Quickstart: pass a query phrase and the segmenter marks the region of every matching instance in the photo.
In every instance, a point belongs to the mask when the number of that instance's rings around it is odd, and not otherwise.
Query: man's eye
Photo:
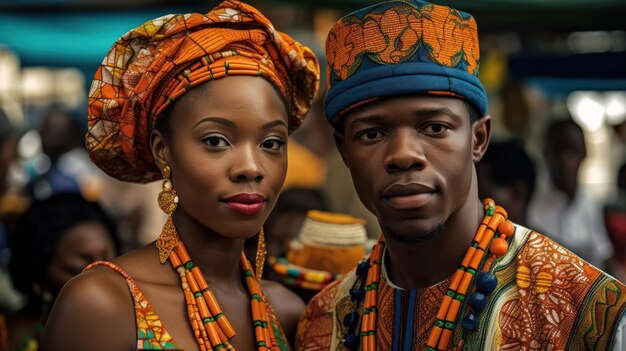
[[[359,139],[364,140],[374,140],[379,138],[383,136],[381,132],[377,130],[374,129],[370,129],[363,132],[358,135]]]
[[[430,134],[440,134],[448,130],[449,129],[446,125],[438,123],[433,123],[423,128],[423,131]]]

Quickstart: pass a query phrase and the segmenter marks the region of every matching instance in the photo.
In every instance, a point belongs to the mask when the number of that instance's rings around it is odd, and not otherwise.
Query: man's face
[[[335,134],[337,145],[351,173],[356,190],[363,204],[377,216],[385,235],[406,243],[422,242],[434,236],[467,200],[470,192],[476,185],[474,163],[481,158],[489,139],[489,118],[483,118],[472,124],[467,106],[460,99],[448,97],[420,96],[411,95],[383,99],[363,106],[346,114],[344,118],[344,134]]]
[[[581,165],[586,156],[586,150],[584,136],[581,130],[570,125],[562,128],[554,132],[548,141],[548,146],[545,154],[552,181],[558,188],[567,193],[573,195],[576,190],[578,182],[578,173]]]

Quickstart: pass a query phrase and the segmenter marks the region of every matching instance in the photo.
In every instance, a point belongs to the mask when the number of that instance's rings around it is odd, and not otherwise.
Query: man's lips
[[[257,213],[262,210],[264,206],[267,198],[262,195],[255,193],[240,193],[224,198],[222,201],[226,206],[239,213],[250,215]]]
[[[406,183],[404,184],[396,183],[387,188],[383,191],[382,198],[390,204],[394,209],[414,209],[422,207],[428,203],[432,198],[436,191],[436,189],[430,186],[420,183]]]

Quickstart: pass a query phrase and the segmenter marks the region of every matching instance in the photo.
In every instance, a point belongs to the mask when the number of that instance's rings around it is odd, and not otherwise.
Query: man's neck
[[[457,213],[446,222],[444,232],[439,238],[416,244],[410,244],[402,243],[386,237],[387,252],[385,256],[385,266],[388,277],[394,284],[405,289],[413,289],[430,287],[444,280],[453,274],[460,264],[466,252],[470,245],[484,215],[482,207],[478,201],[475,205],[470,206],[465,213]]]

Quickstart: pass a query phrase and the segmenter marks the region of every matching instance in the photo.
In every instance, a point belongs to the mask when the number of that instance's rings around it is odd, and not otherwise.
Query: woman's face
[[[202,225],[224,236],[235,238],[247,238],[258,232],[274,205],[284,182],[287,166],[286,142],[288,137],[287,114],[283,101],[270,83],[261,77],[245,76],[232,76],[213,81],[193,89],[174,104],[170,113],[171,135],[165,139],[164,158],[171,169],[173,185],[179,196],[178,211],[184,211]]]
[[[90,263],[101,260],[109,260],[116,256],[114,244],[106,226],[100,222],[96,221],[89,221],[80,223],[72,227],[63,234],[52,257],[45,268],[44,276],[46,280],[43,284],[46,289],[56,296],[64,284],[72,278],[80,273]]]

